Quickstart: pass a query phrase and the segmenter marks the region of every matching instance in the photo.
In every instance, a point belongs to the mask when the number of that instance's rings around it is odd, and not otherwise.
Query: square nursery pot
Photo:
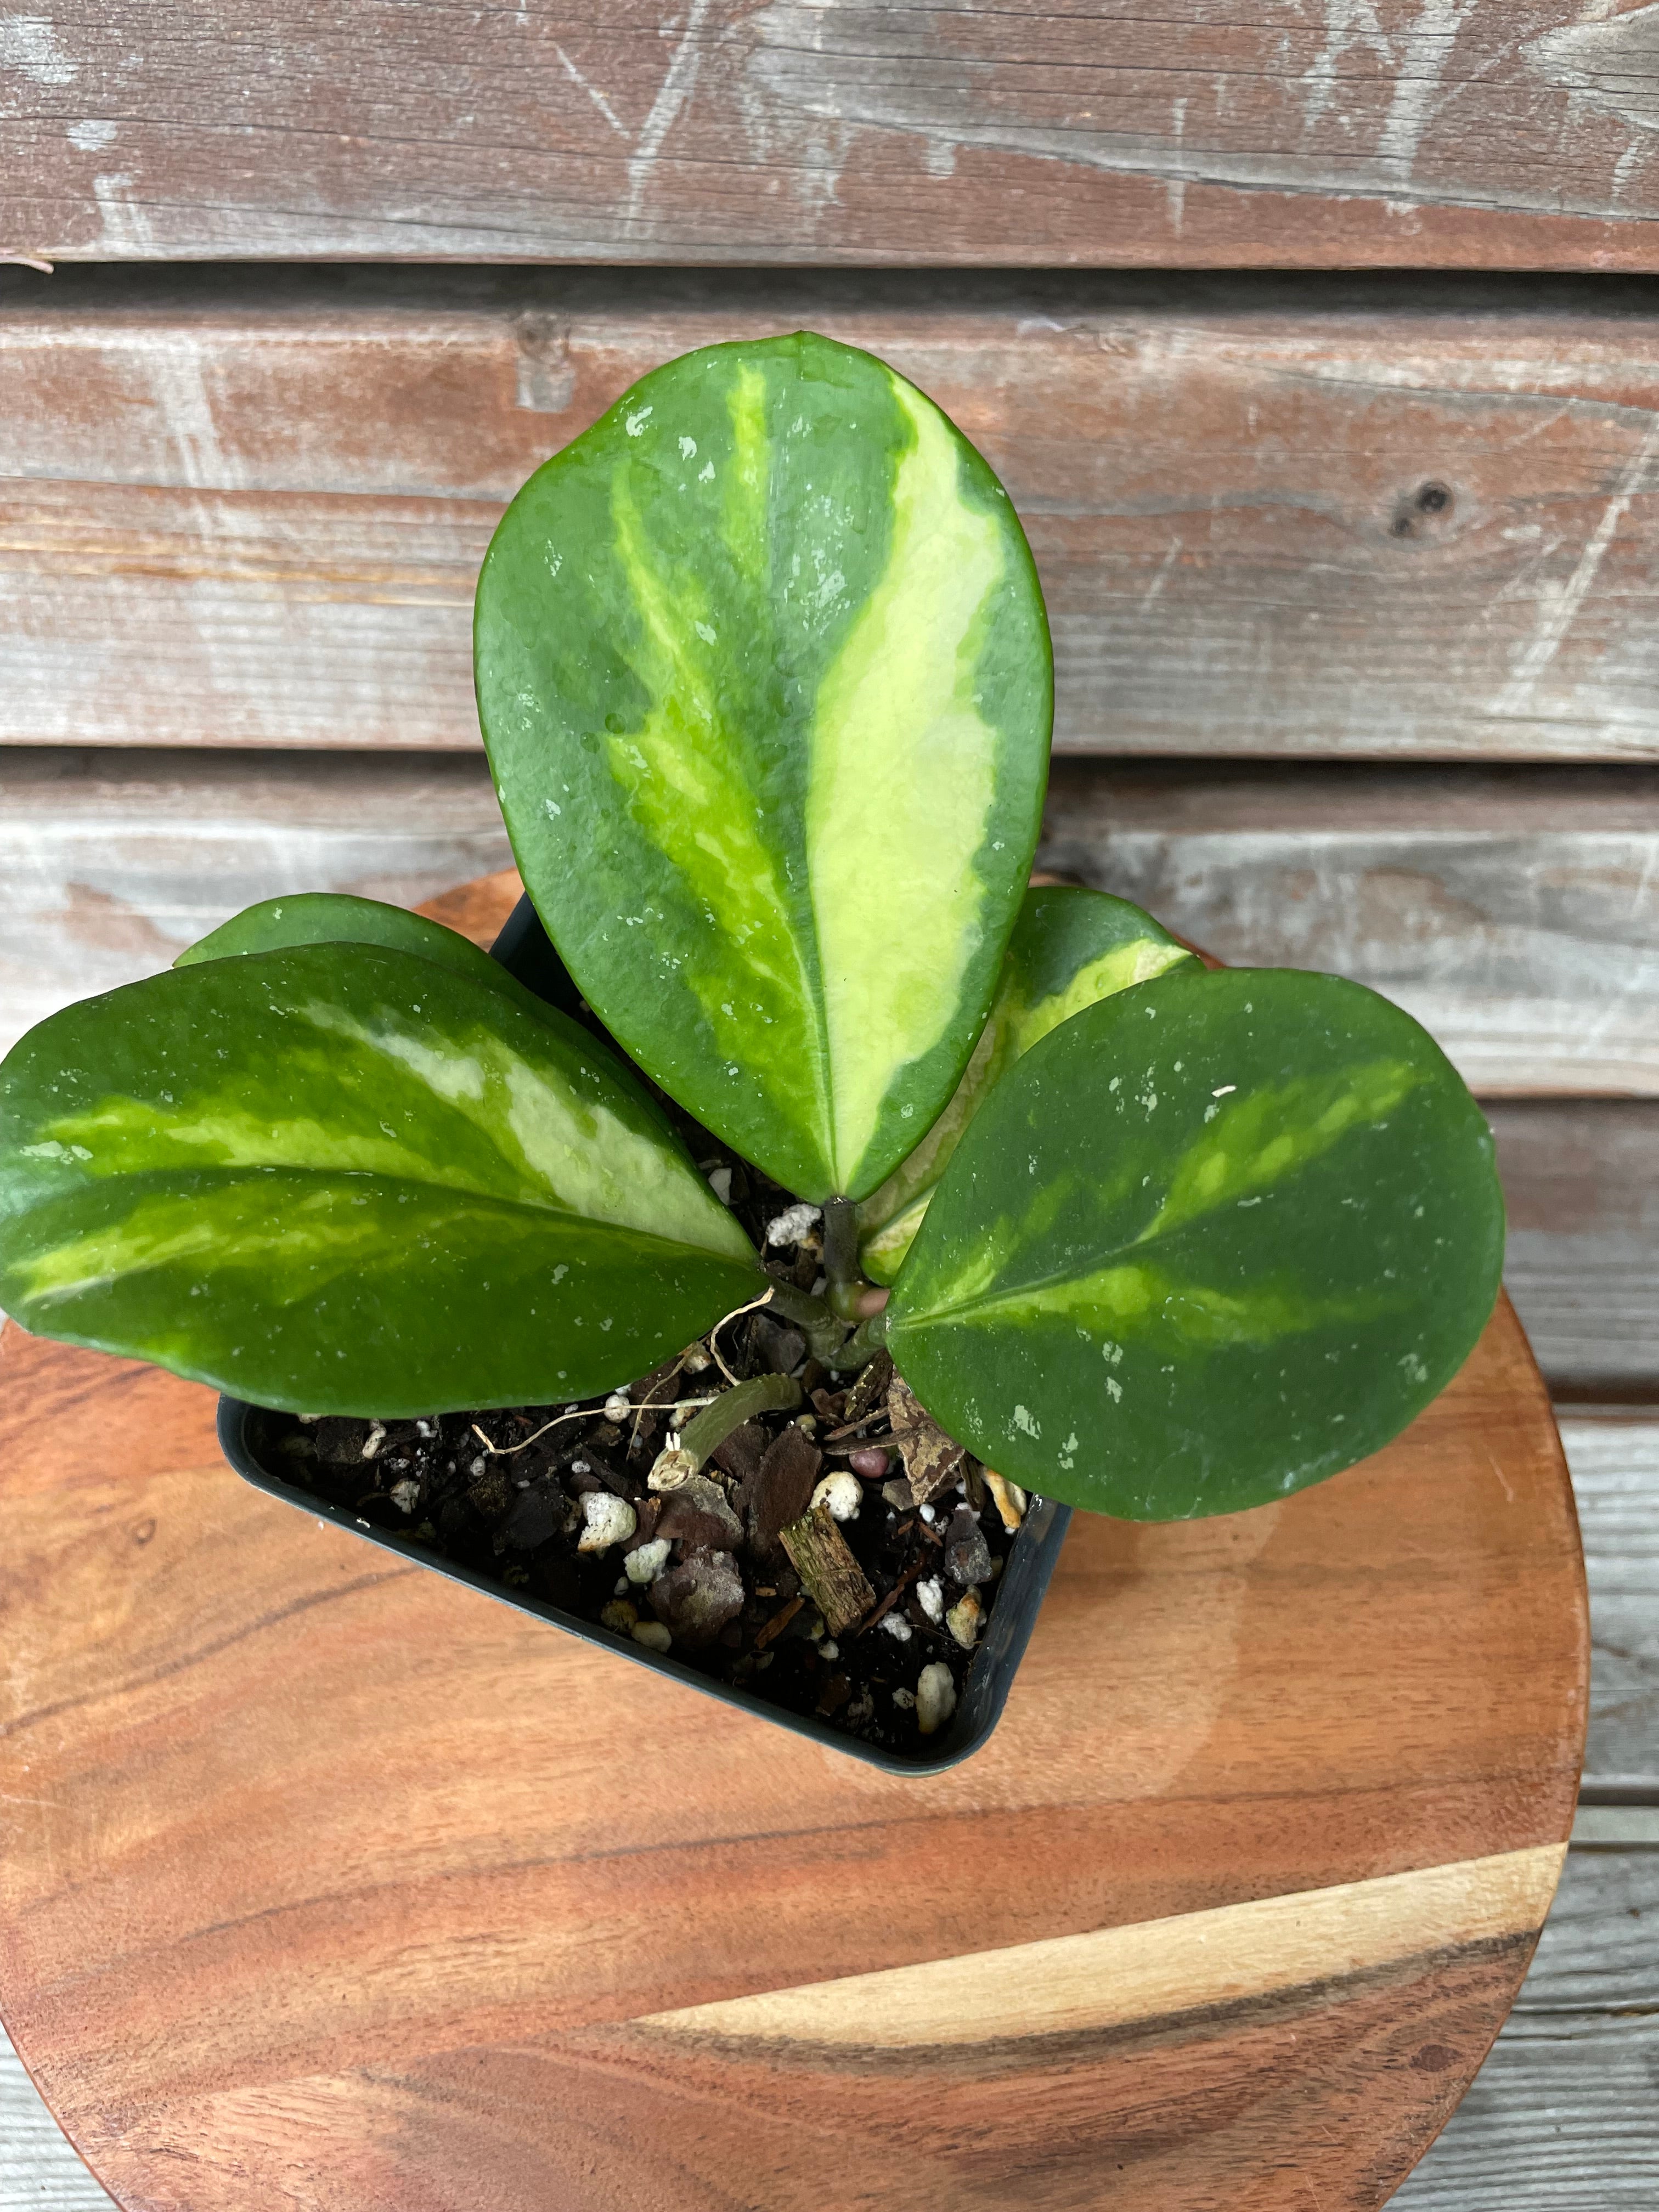
[[[619,1633],[434,1554],[428,1546],[396,1532],[375,1528],[348,1510],[285,1480],[277,1442],[290,1418],[227,1396],[221,1399],[217,1423],[220,1445],[234,1471],[257,1488],[536,1618],[724,1702],[889,1771],[921,1773],[940,1771],[967,1757],[987,1741],[999,1720],[1063,1541],[1072,1510],[1056,1501],[1034,1498],[1007,1557],[987,1626],[952,1719],[945,1729],[912,1751],[867,1743],[820,1718],[793,1713],[750,1690],[720,1682],[671,1653],[656,1654]],[[578,998],[528,899],[523,897],[495,945],[494,954],[519,980],[565,1012],[574,1012]]]

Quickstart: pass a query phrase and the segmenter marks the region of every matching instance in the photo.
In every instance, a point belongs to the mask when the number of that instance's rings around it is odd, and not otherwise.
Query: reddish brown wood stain
[[[507,498],[642,374],[686,349],[807,325],[887,357],[959,421],[1000,474],[1029,531],[1054,625],[1059,748],[1155,756],[1637,760],[1659,752],[1654,678],[1659,344],[1651,317],[1553,295],[1505,309],[1401,295],[1265,307],[1259,291],[1031,282],[1024,296],[922,277],[858,289],[804,280],[641,283],[611,276],[362,279],[361,289],[245,278],[173,303],[94,293],[78,277],[0,293],[0,602],[11,628],[0,741],[398,750],[477,746],[469,623],[477,568]]]
[[[1200,10],[950,3],[933,9],[695,0],[688,7],[495,8],[459,19],[376,0],[316,0],[303,16],[219,0],[195,11],[152,4],[114,16],[26,18],[8,56],[19,91],[7,122],[9,207],[0,251],[88,259],[409,258],[1216,265],[1652,268],[1659,184],[1643,142],[1655,118],[1650,27],[1642,8],[1576,23],[1535,0],[1264,12],[1231,0]]]
[[[839,2057],[667,2036],[642,2014],[1517,1850],[1566,1837],[1583,1729],[1587,1626],[1571,1498],[1541,1387],[1507,1305],[1454,1388],[1383,1455],[1262,1513],[1163,1528],[1079,1516],[1000,1730],[981,1755],[927,1782],[886,1777],[649,1677],[252,1492],[216,1462],[207,1390],[7,1328],[0,1342],[0,1615],[8,1662],[0,1702],[0,1998],[9,2029],[70,2133],[125,2203],[202,2211],[292,2202],[330,2212],[772,2208],[1097,2203],[1164,2211],[1376,2205],[1445,2118],[1497,2029],[1527,1963],[1529,1930],[1380,1966],[1334,1960],[1329,1982],[1054,2039],[1040,2027],[976,2048]]]

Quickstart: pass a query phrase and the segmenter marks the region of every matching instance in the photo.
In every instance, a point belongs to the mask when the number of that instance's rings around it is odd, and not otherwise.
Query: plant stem
[[[702,1409],[681,1432],[680,1447],[701,1466],[750,1415],[765,1411],[790,1410],[802,1402],[800,1382],[788,1376],[765,1374],[733,1386]]]
[[[825,1355],[825,1364],[836,1370],[843,1372],[862,1369],[884,1345],[887,1331],[887,1316],[884,1308],[864,1319],[845,1342],[831,1353]]]
[[[843,1197],[832,1197],[825,1200],[823,1208],[823,1265],[831,1289],[859,1279],[856,1218],[852,1201]]]
[[[776,1276],[770,1276],[769,1310],[804,1330],[811,1353],[827,1364],[833,1364],[832,1354],[840,1347],[846,1333],[846,1322],[838,1317],[823,1298],[802,1291]]]

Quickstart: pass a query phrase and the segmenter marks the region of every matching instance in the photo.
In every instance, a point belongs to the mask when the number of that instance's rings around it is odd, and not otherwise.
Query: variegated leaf
[[[1152,977],[1192,956],[1140,908],[1103,893],[1073,886],[1047,886],[1028,890],[1003,962],[989,1017],[956,1093],[921,1142],[857,1211],[865,1273],[878,1283],[893,1282],[962,1134],[991,1088],[1013,1063],[1061,1022],[1098,1000]]]
[[[1083,1506],[1136,1519],[1184,1518],[1263,1504],[1331,1474],[1385,1443],[1451,1379],[1489,1316],[1501,1273],[1504,1222],[1489,1130],[1462,1083],[1431,1038],[1407,1015],[1358,985],[1291,971],[1202,972],[1194,963],[1074,1015],[1020,1060],[986,1099],[957,1151],[896,1282],[887,1331],[895,1360],[922,1401],[951,1433],[1017,1482]]]
[[[577,1027],[409,951],[356,943],[319,945],[201,962],[67,1009],[32,1030],[0,1066],[0,1304],[36,1332],[147,1358],[266,1405],[317,1413],[402,1413],[547,1401],[625,1383],[755,1292],[756,1255],[627,1071]]]
[[[520,870],[555,942],[592,1007],[633,1056],[700,1121],[804,1197],[867,1194],[914,1145],[952,1092],[981,1025],[1038,833],[1052,711],[1051,658],[1040,589],[1018,520],[987,465],[931,401],[872,356],[807,333],[693,353],[649,375],[524,487],[498,531],[479,581],[475,647],[482,726]]]
[[[545,1012],[545,1002],[517,981],[506,968],[468,939],[435,921],[400,907],[348,894],[313,893],[286,896],[248,907],[179,955],[173,964],[177,969],[222,958],[320,944],[362,944],[410,952],[432,961],[535,1013]]]

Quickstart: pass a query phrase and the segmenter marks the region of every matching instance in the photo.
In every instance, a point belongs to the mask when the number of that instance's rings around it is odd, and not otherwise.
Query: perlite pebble
[[[605,1399],[604,1407],[605,1419],[614,1424],[620,1424],[628,1419],[632,1410],[630,1400],[626,1391],[613,1391]]]
[[[903,1616],[896,1612],[890,1612],[883,1617],[880,1626],[898,1643],[907,1643],[911,1639],[913,1632],[910,1624]]]
[[[950,1720],[955,1710],[957,1699],[954,1681],[948,1664],[937,1661],[924,1668],[918,1677],[915,1696],[918,1724],[921,1734],[931,1735]]]
[[[406,1515],[413,1514],[419,1501],[420,1489],[419,1482],[411,1478],[404,1478],[392,1486],[389,1494],[393,1503]]]
[[[915,1586],[917,1597],[927,1619],[936,1625],[942,1622],[944,1613],[942,1582],[937,1577],[918,1581]]]
[[[990,1468],[985,1468],[984,1479],[1004,1527],[1010,1534],[1017,1531],[1023,1521],[1028,1501],[1027,1493],[1018,1486],[1010,1482]]]
[[[819,1207],[799,1201],[769,1221],[766,1231],[766,1242],[769,1246],[781,1247],[797,1244],[812,1225],[821,1218]]]
[[[623,1564],[627,1582],[640,1586],[647,1585],[655,1580],[665,1566],[672,1547],[670,1540],[656,1539],[638,1547],[626,1556]]]
[[[960,1601],[945,1613],[945,1625],[954,1638],[963,1649],[972,1650],[976,1641],[982,1616],[982,1607],[975,1590],[969,1589]]]
[[[589,1492],[583,1497],[581,1507],[585,1525],[577,1547],[580,1553],[599,1553],[632,1537],[637,1528],[637,1516],[632,1505],[609,1491]]]
[[[668,1652],[672,1644],[672,1632],[665,1624],[653,1620],[644,1620],[637,1623],[630,1632],[634,1641],[647,1649],[661,1653]]]
[[[835,1522],[844,1522],[859,1517],[862,1495],[861,1486],[855,1476],[847,1472],[836,1472],[822,1479],[812,1492],[810,1501],[810,1510],[826,1509]]]
[[[902,1711],[915,1708],[917,1701],[914,1693],[906,1688],[900,1686],[894,1689],[891,1693],[892,1703]]]

